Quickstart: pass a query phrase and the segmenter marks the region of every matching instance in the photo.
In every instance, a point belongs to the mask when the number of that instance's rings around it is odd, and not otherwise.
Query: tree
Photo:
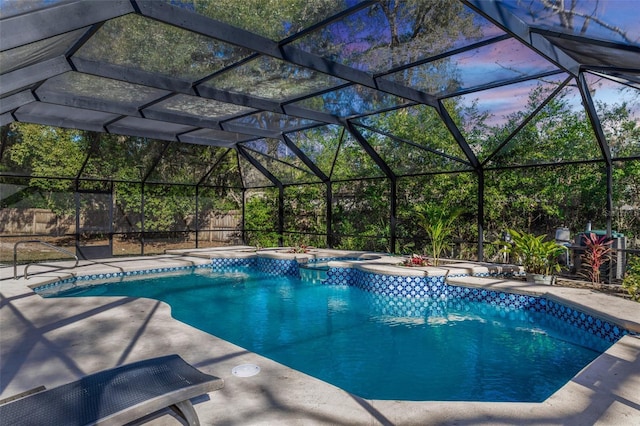
[[[29,124],[22,124],[14,123],[9,127],[10,131],[3,143],[2,171],[11,171],[16,169],[30,177],[29,182],[30,186],[37,188],[41,197],[30,199],[35,203],[31,207],[50,209],[60,214],[69,213],[73,211],[74,206],[72,198],[59,196],[56,194],[73,191],[74,180],[78,174],[85,159],[88,145],[81,131]],[[67,178],[65,179],[49,179],[48,177]]]
[[[592,29],[596,31],[602,30],[614,37],[622,39],[626,44],[635,42],[629,36],[625,29],[612,24],[605,18],[608,2],[595,1],[581,2],[574,0],[570,1],[560,0],[542,0],[535,2],[528,0],[518,0],[524,5],[528,5],[528,15],[537,17],[538,20],[547,21],[551,21],[557,18],[559,25],[568,31],[576,33],[583,36],[588,34]]]

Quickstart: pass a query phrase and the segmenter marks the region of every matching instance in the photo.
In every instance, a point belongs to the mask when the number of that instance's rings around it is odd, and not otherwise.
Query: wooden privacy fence
[[[224,213],[216,212],[211,212],[201,221],[209,223],[200,223],[200,229],[209,229],[209,231],[199,231],[199,239],[211,242],[215,241],[224,242],[240,238],[239,232],[241,223],[241,214],[237,211],[229,211]]]
[[[37,235],[58,236],[70,235],[76,233],[76,223],[74,215],[60,215],[50,210],[35,208],[5,208],[0,211],[0,235],[5,236]],[[241,221],[241,215],[239,211],[232,211],[222,212],[210,211],[200,215],[200,220],[198,224],[200,240],[214,242],[226,242],[238,238]],[[191,227],[195,227],[194,215],[186,219]],[[146,229],[147,233],[159,231],[154,229]]]
[[[41,234],[55,236],[59,236],[75,233],[75,217],[72,215],[59,215],[47,209],[31,208],[22,209],[18,208],[6,208],[0,210],[0,234],[5,236],[12,235],[22,235],[26,234],[30,235]]]

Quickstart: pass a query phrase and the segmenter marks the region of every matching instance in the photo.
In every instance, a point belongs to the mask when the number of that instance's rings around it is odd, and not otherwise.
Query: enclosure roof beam
[[[442,102],[443,101],[438,101],[437,111],[446,126],[467,158],[472,167],[477,171],[482,170],[482,165],[455,123]]]
[[[32,102],[35,102],[36,100],[31,90],[23,90],[25,91],[18,92],[12,95],[3,98],[0,104],[0,114],[3,114],[7,112],[12,111],[22,106]]]
[[[437,150],[403,138],[398,137],[388,132],[379,130],[373,127],[359,123],[357,123],[356,126],[361,127],[376,133],[380,134],[389,138],[393,140],[398,141],[416,148],[433,154],[447,159],[453,161],[469,166],[471,165],[467,160],[456,157]]]
[[[142,15],[173,25],[176,25],[206,36],[210,37],[260,53],[339,78],[358,84],[418,102],[424,102],[430,95],[404,88],[402,94],[397,91],[401,86],[392,84],[393,82],[383,83],[383,87],[379,87],[374,76],[368,73],[318,56],[307,52],[290,45],[281,45],[274,41],[250,32],[204,16],[197,15],[166,3],[152,0],[136,0]]]
[[[76,30],[130,13],[135,12],[130,0],[109,0],[107,7],[95,7],[94,2],[82,1],[75,1],[56,4],[46,8],[32,12],[2,19],[2,25],[0,25],[0,52],[50,38],[58,35]]]
[[[514,138],[538,113],[562,90],[563,90],[570,81],[574,79],[570,75],[566,80],[559,85],[543,102],[520,123],[516,128],[512,130],[510,134],[506,137],[504,141],[497,146],[494,150],[482,163],[483,167],[496,156],[498,152]]]
[[[345,120],[344,125],[347,130],[355,138],[365,151],[388,178],[395,184],[397,178],[395,174],[388,165],[379,155],[375,150],[368,142],[364,136],[359,132],[349,120]]]
[[[552,76],[565,73],[565,74],[569,74],[562,70],[555,70],[507,80],[498,82],[485,84],[472,87],[462,90],[453,92],[440,97],[439,98],[440,100],[462,96],[477,92],[498,88],[533,80],[540,80]]]
[[[329,177],[323,172],[317,166],[292,140],[284,133],[281,137],[282,140],[288,148],[292,150],[296,155],[321,181],[325,182],[329,181]]]
[[[232,150],[231,148],[227,148],[225,153],[220,156],[202,177],[195,186],[200,187],[206,181],[213,171],[223,160]]]
[[[0,87],[0,96],[5,96],[19,92],[36,86],[46,79],[73,70],[65,57],[62,55],[45,61],[36,63],[4,74],[1,77],[2,84]]]
[[[236,145],[236,149],[240,155],[248,161],[266,177],[273,183],[273,185],[279,188],[283,188],[282,182],[276,177],[248,152],[247,149],[240,145]]]
[[[580,73],[578,80],[578,85],[586,112],[592,125],[602,156],[608,166],[612,165],[612,159],[611,152],[604,133],[601,123],[594,105],[584,73]]]

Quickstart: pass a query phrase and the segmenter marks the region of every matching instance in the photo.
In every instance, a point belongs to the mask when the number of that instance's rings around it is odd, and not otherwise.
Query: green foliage
[[[326,185],[300,185],[285,188],[284,200],[285,232],[303,233],[312,234],[326,234]],[[309,244],[303,241],[302,244]]]
[[[0,171],[10,171],[17,169],[30,176],[29,185],[35,188],[40,197],[30,197],[33,208],[43,208],[51,210],[58,214],[72,214],[75,207],[73,197],[65,195],[73,191],[73,179],[77,176],[86,157],[87,143],[83,137],[83,132],[78,130],[70,130],[31,124],[13,123],[10,127],[12,135],[3,136],[3,145],[8,145],[3,154],[3,159]],[[69,178],[67,179],[49,179],[50,176]]]
[[[453,225],[457,218],[463,213],[463,209],[457,209],[449,210],[436,205],[427,205],[418,207],[415,213],[418,219],[418,223],[426,232],[430,248],[430,254],[434,260],[434,266],[438,266],[441,256],[451,242],[450,238],[454,231]]]
[[[283,238],[283,246],[288,247],[326,247],[326,235],[313,235],[305,234],[289,233],[285,232]]]
[[[211,1],[191,0],[179,0],[174,3],[185,5],[188,9],[192,7],[199,13],[241,28],[247,29],[275,40],[279,40],[289,35],[297,32],[317,22],[321,18],[344,7],[343,2],[334,0],[222,0]]]
[[[508,116],[505,124],[484,129],[479,135],[480,139],[471,141],[477,144],[479,158],[486,159],[492,155],[488,165],[495,166],[527,165],[531,167],[486,172],[485,207],[486,229],[490,234],[497,235],[506,228],[527,229],[548,233],[561,224],[574,230],[582,228],[587,221],[604,222],[606,214],[602,206],[606,205],[606,184],[603,164],[579,164],[556,167],[534,167],[538,164],[597,159],[601,156],[596,139],[584,111],[573,107],[570,95],[579,96],[568,87],[554,98],[505,145],[495,153],[494,150],[526,116],[535,110],[556,86],[552,84],[541,84],[530,92],[527,104],[519,111]]]
[[[336,248],[346,250],[357,250],[363,246],[363,242],[360,237],[356,233],[354,222],[350,221],[343,221],[340,225],[339,233],[336,233],[335,237],[334,245]]]
[[[151,232],[165,232],[169,231],[188,232],[190,229],[188,218],[195,213],[195,191],[193,187],[161,185],[145,185],[145,202],[144,206],[145,220],[145,230]]]
[[[388,247],[390,206],[388,181],[384,179],[378,180],[352,181],[335,184],[334,188],[332,214],[334,238],[334,245],[342,249],[387,251]]]
[[[141,214],[142,202],[142,196],[141,185],[138,183],[117,183],[114,188],[114,198],[115,210],[114,214],[115,218],[115,232],[126,232],[138,233],[142,231],[142,218]]]
[[[279,246],[279,237],[277,232],[273,231],[246,231],[246,244],[260,248],[264,248],[275,247]]]
[[[358,128],[385,161],[397,175],[411,174],[427,171],[442,171],[457,170],[461,168],[461,163],[454,159],[464,159],[464,154],[438,115],[434,108],[423,105],[415,106],[383,113],[366,118],[363,122],[379,131],[394,135],[393,139],[380,133],[369,130]]]
[[[552,233],[558,226],[563,225],[573,230],[581,230],[590,219],[594,223],[606,223],[606,213],[603,208],[606,204],[606,185],[602,166],[597,164],[566,165],[561,168],[537,168],[509,169],[487,173],[485,192],[485,230],[495,238],[505,229],[523,229],[534,230],[539,233]]]
[[[625,206],[640,206],[640,161],[635,161],[615,162],[613,171],[614,179],[614,184],[613,197],[615,209],[614,210],[615,229],[620,230],[625,230],[624,234],[630,238],[640,238],[640,209],[629,209]],[[640,151],[640,139],[637,146]]]
[[[11,162],[17,165],[34,176],[52,176],[73,178],[77,175],[86,156],[87,144],[83,137],[83,132],[78,130],[71,130],[31,124],[21,124],[13,123],[11,129],[20,133],[16,135],[16,141],[7,154]],[[55,183],[50,183],[52,189],[56,187]]]
[[[627,268],[622,284],[623,288],[625,289],[634,301],[640,301],[640,256],[636,255],[637,256],[630,257],[628,261]]]
[[[262,191],[252,191],[247,197],[245,207],[246,211],[245,220],[245,229],[247,229],[247,244],[256,245],[260,247],[273,247],[279,245],[279,237],[277,232],[278,216],[278,199],[276,190],[270,189],[266,189]]]
[[[195,186],[153,184],[149,181],[176,183],[197,183],[205,177],[212,164],[216,164],[217,176],[208,181],[216,187],[201,186],[198,211],[201,217],[213,210],[238,210],[241,201],[235,190],[228,188],[240,180],[236,155],[228,155],[228,149],[190,145],[168,147],[168,142],[51,127],[21,123],[15,123],[3,128],[1,171],[13,172],[17,171],[32,176],[25,187],[21,180],[20,189],[3,207],[42,208],[66,215],[75,213],[74,193],[76,189],[104,191],[110,188],[110,179],[129,181],[115,184],[113,194],[115,231],[138,233],[142,231],[158,233],[171,232],[185,237],[194,228],[195,200]],[[145,180],[144,230],[142,224],[142,187],[140,181]]]
[[[512,242],[502,242],[506,246],[504,251],[512,256],[512,259],[517,259],[523,266],[526,273],[535,274],[550,275],[554,272],[559,272],[561,268],[558,259],[565,249],[554,241],[545,241],[546,235],[541,235],[537,236],[533,234],[509,229]]]
[[[465,213],[456,218],[455,227],[451,227],[451,233],[449,241],[477,241],[475,214],[477,206],[475,186],[477,182],[473,173],[458,173],[450,174],[406,177],[399,180],[397,193],[398,197],[398,229],[397,234],[401,249],[400,253],[411,253],[414,249],[422,249],[431,242],[419,221],[419,217],[416,213],[416,206],[432,205],[437,206],[456,206]]]

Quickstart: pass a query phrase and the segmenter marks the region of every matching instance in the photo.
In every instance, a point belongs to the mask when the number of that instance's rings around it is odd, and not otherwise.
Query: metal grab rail
[[[66,267],[62,266],[55,266],[59,269],[71,269],[77,267],[79,262],[78,256],[69,251],[45,242],[40,240],[22,240],[24,241],[19,241],[14,244],[13,253],[13,259],[14,279],[17,279],[17,249],[20,244],[35,243],[41,244],[51,248],[62,253],[67,254],[73,257],[76,261],[74,266],[70,266]],[[25,281],[27,278],[27,273],[29,266],[37,264],[44,265],[46,264],[38,262],[27,264],[24,270],[24,275]],[[47,265],[48,266],[54,266],[52,265]]]

